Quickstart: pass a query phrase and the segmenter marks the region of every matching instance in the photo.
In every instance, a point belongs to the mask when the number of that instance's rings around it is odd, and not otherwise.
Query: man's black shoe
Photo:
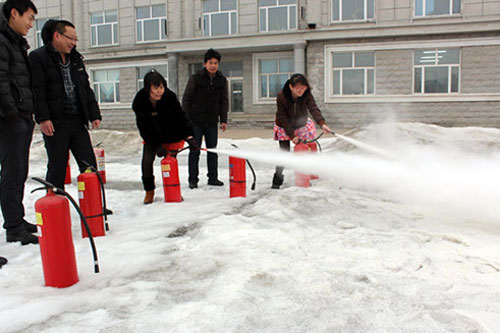
[[[3,265],[7,264],[8,260],[6,258],[2,257],[0,257],[0,269]]]
[[[192,189],[198,188],[197,182],[189,182],[189,188]]]
[[[38,230],[36,225],[30,223],[23,219],[22,225],[23,225],[28,232],[32,233],[36,233]]]
[[[224,184],[223,182],[215,178],[213,179],[209,179],[208,181],[208,185],[215,186],[223,186]]]
[[[13,232],[15,231],[7,231],[6,234],[6,238],[7,242],[21,242],[22,245],[34,244],[38,244],[38,237],[37,237],[33,235],[25,229],[22,229],[24,230]]]

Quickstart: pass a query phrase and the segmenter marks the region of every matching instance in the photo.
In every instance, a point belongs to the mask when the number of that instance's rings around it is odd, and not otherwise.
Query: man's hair
[[[66,20],[58,20],[54,27],[54,32],[57,32],[61,34],[65,33],[67,25],[73,28],[75,28],[75,26],[70,22]]]
[[[32,1],[30,0],[7,0],[3,5],[2,12],[3,10],[3,14],[7,20],[9,20],[12,9],[16,9],[19,13],[21,15],[22,15],[30,8],[37,14],[38,12],[36,7]]]
[[[74,28],[76,27],[70,22],[65,20],[57,20],[49,19],[44,25],[42,28],[41,32],[41,36],[43,43],[44,41],[44,45],[50,44],[53,39],[54,32],[56,32],[56,31],[61,34],[64,34],[67,26]]]
[[[221,61],[221,57],[220,53],[214,50],[215,49],[210,49],[208,50],[207,50],[204,56],[204,63],[205,63],[209,60],[213,58],[217,59],[219,63]]]
[[[167,83],[164,77],[159,73],[155,70],[153,69],[145,75],[144,80],[144,87],[145,91],[149,94],[151,86],[158,86],[163,85],[166,89],[167,87]]]

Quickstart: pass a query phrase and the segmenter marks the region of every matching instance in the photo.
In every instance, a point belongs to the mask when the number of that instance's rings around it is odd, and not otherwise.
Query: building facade
[[[243,127],[271,127],[274,119],[276,95],[291,74],[301,72],[308,76],[318,105],[332,127],[352,127],[386,119],[432,123],[448,126],[487,126],[500,127],[500,0],[169,0],[34,0],[39,10],[35,28],[27,38],[33,48],[40,46],[40,31],[47,18],[61,18],[69,20],[75,24],[79,38],[78,49],[84,55],[91,82],[101,106],[104,128],[132,130],[135,126],[131,105],[132,99],[141,86],[143,75],[153,67],[166,76],[169,87],[181,97],[190,74],[202,67],[203,55],[208,48],[214,48],[222,53],[221,69],[229,81],[230,110],[229,125]]]

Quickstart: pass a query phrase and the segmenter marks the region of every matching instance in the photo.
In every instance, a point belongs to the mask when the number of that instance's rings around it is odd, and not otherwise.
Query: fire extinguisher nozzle
[[[99,273],[100,271],[99,270],[99,266],[97,262],[94,267],[94,269],[95,273]]]

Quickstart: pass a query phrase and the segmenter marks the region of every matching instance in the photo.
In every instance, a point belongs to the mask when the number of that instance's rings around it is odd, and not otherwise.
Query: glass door
[[[230,112],[240,113],[243,112],[243,80],[241,79],[237,79],[231,78],[228,83],[229,83],[230,108]]]

